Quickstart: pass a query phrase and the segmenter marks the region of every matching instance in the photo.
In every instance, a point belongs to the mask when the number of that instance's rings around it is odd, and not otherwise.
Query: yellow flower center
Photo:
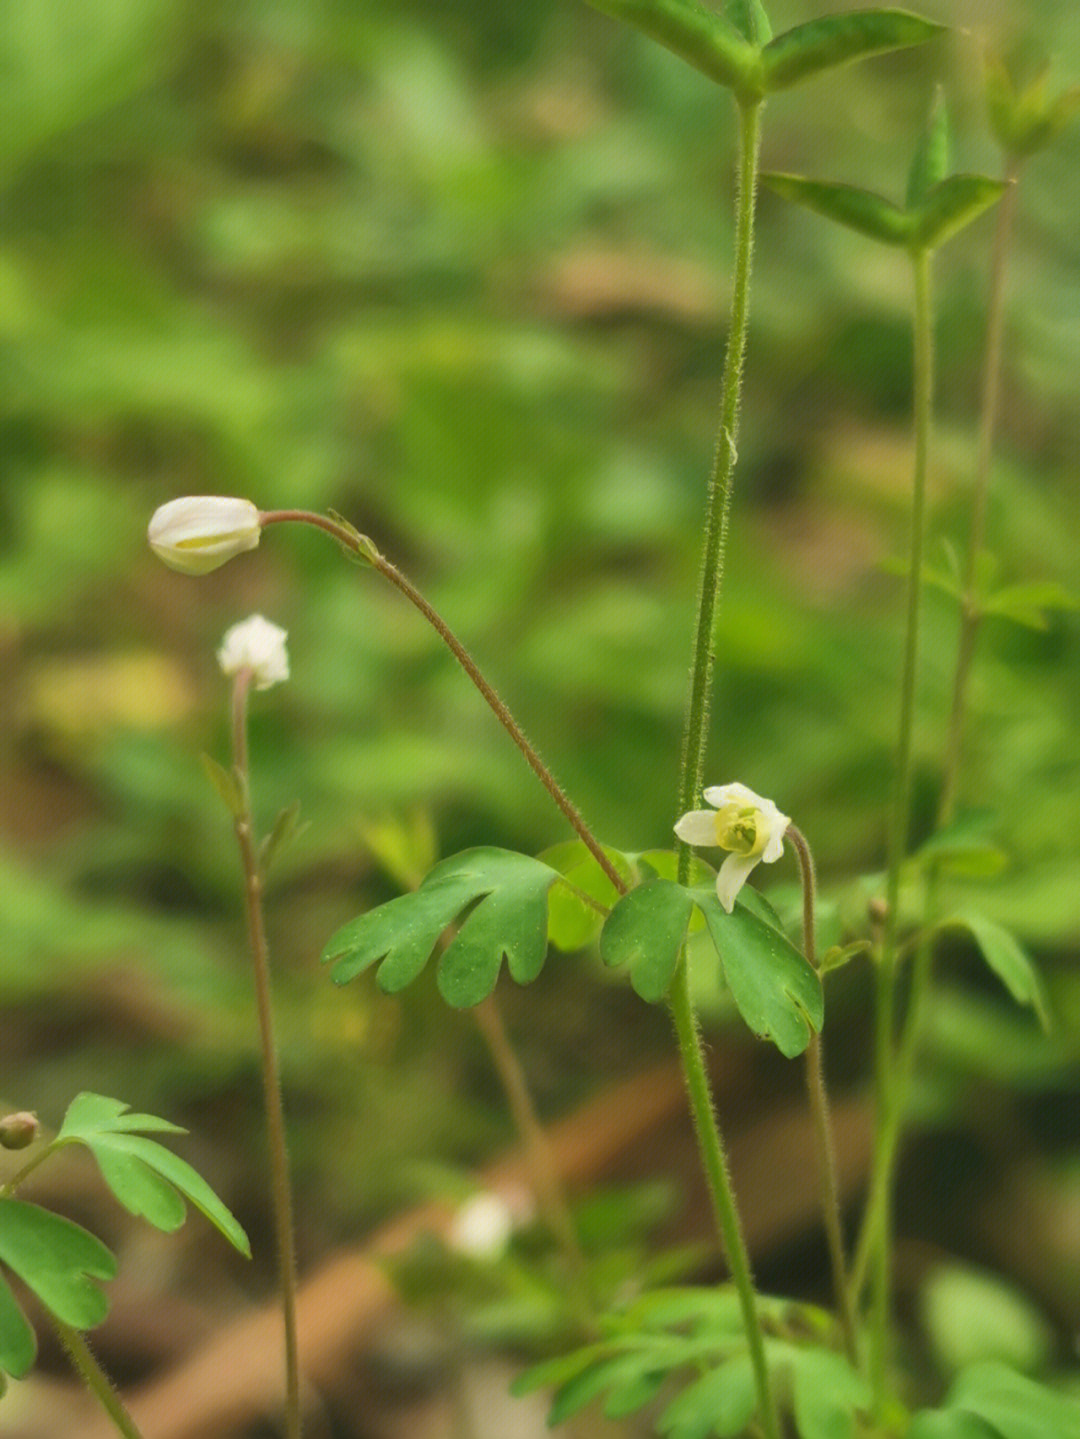
[[[761,811],[755,807],[732,802],[718,809],[715,816],[716,842],[719,847],[734,853],[748,857],[761,853],[764,849],[768,839],[768,826],[763,823],[764,817]]]

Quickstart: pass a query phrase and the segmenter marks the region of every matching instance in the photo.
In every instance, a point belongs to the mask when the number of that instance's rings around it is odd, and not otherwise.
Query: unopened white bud
[[[289,678],[289,664],[285,643],[288,632],[259,615],[254,616],[233,626],[225,633],[217,657],[221,668],[227,676],[234,676],[244,670],[251,670],[254,689],[263,690]]]
[[[261,532],[259,512],[253,502],[238,498],[214,496],[190,496],[170,501],[156,510],[148,526],[148,541],[152,549],[167,566],[182,573],[201,575],[218,567],[233,557],[258,545]]]

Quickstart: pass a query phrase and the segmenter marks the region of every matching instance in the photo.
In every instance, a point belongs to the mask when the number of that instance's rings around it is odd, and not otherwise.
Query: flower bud
[[[27,1148],[38,1136],[40,1127],[37,1117],[32,1113],[23,1111],[8,1114],[0,1119],[0,1147],[10,1150],[19,1150]]]
[[[148,541],[152,549],[167,566],[182,573],[200,575],[215,569],[239,553],[253,549],[258,545],[261,532],[259,511],[253,503],[244,499],[214,496],[191,496],[170,501],[156,510],[148,526]]]
[[[217,654],[220,667],[227,676],[235,676],[243,670],[251,670],[254,689],[263,690],[289,678],[289,664],[285,643],[288,632],[259,615],[253,615],[248,619],[233,626],[226,632]]]

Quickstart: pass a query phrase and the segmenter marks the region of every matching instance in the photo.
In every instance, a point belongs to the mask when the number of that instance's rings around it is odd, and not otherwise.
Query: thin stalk
[[[760,101],[739,106],[739,145],[734,272],[730,327],[721,385],[719,424],[708,488],[699,590],[679,784],[678,814],[694,809],[703,780],[715,649],[715,627],[721,592],[732,498],[743,368],[747,340],[760,138]],[[690,848],[679,844],[679,879],[685,884],[690,872]]]
[[[856,1327],[847,1276],[835,1153],[824,1072],[823,1041],[819,1033],[812,1031],[806,1054],[806,1083],[816,1146],[821,1205],[830,1263],[833,1289],[846,1355],[854,1367],[859,1361]],[[796,852],[800,870],[803,900],[802,927],[804,955],[813,969],[818,970],[815,932],[816,874],[812,853],[804,836],[794,825],[789,825],[786,833]]]
[[[678,793],[678,813],[693,809],[703,780],[714,657],[715,627],[721,591],[735,469],[741,383],[747,338],[760,136],[761,102],[739,104],[739,150],[736,207],[735,263],[730,328],[721,384],[719,427],[707,492],[704,538]],[[737,1290],[753,1368],[761,1423],[767,1439],[780,1439],[779,1419],[769,1377],[753,1279],[728,1170],[726,1155],[712,1100],[698,1022],[693,1006],[684,952],[673,981],[669,999],[691,1111],[720,1239]],[[692,855],[689,845],[678,842],[678,877],[682,884],[689,879]]]
[[[879,967],[876,1024],[876,1103],[875,1148],[870,1197],[860,1246],[867,1249],[872,1285],[870,1324],[870,1376],[879,1400],[884,1396],[891,1308],[892,1195],[899,1131],[895,1089],[895,1042],[900,875],[908,843],[913,727],[917,673],[929,444],[933,386],[933,340],[930,251],[923,249],[912,252],[914,283],[913,389],[914,463],[910,553],[897,756],[888,839],[884,933]]]
[[[522,1064],[510,1038],[494,993],[472,1010],[478,1028],[487,1046],[506,1097],[515,1124],[524,1146],[533,1184],[543,1217],[559,1245],[565,1261],[576,1309],[586,1331],[594,1329],[594,1314],[586,1277],[587,1266],[570,1208],[547,1135],[539,1118]]]
[[[1019,161],[1008,165],[1005,179],[1010,182],[998,208],[992,256],[981,392],[981,409],[972,492],[971,521],[961,603],[960,630],[943,771],[943,782],[939,808],[939,827],[949,823],[954,816],[957,801],[967,703],[967,691],[981,617],[977,583],[978,560],[984,543],[992,462],[999,407],[1004,328],[1004,303],[1007,271],[1016,211]]]
[[[119,1394],[92,1352],[81,1333],[52,1314],[50,1318],[60,1342],[73,1366],[86,1386],[97,1399],[123,1439],[142,1439],[141,1433],[123,1403]]]
[[[46,1144],[11,1177],[7,1182],[0,1186],[0,1196],[7,1197],[14,1194],[16,1190],[34,1170],[54,1153],[57,1147],[54,1140]]]
[[[331,518],[307,511],[284,510],[261,513],[260,524],[302,522],[322,529],[380,573],[422,614],[446,645],[519,749],[557,806],[620,894],[625,893],[627,887],[595,836],[529,740],[502,699],[487,680],[470,654],[436,610],[395,565],[379,552],[370,541],[365,541],[347,526]]]
[[[299,1363],[296,1309],[296,1260],[293,1209],[279,1067],[272,1012],[268,951],[262,905],[263,883],[255,847],[251,810],[247,739],[247,698],[253,673],[247,668],[237,673],[233,693],[232,721],[234,766],[240,779],[242,806],[235,818],[235,830],[244,876],[244,895],[261,1045],[262,1075],[270,1161],[278,1267],[284,1331],[285,1367],[285,1439],[301,1439]]]
[[[703,1055],[701,1035],[690,993],[685,954],[673,980],[669,998],[699,1150],[709,1189],[716,1224],[738,1297],[754,1374],[760,1420],[767,1439],[780,1439],[781,1431],[770,1382],[754,1284],[731,1181],[726,1156],[717,1121]]]

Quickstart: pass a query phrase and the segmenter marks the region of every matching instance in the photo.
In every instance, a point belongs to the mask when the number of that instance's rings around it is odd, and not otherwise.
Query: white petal
[[[717,846],[716,815],[711,809],[687,812],[677,822],[674,827],[675,835],[686,844],[701,847],[713,847]]]
[[[174,500],[158,508],[150,520],[147,537],[149,545],[163,562],[182,573],[202,574],[218,567],[234,556],[258,545],[261,532],[259,511],[252,502],[241,498],[214,496],[190,496]]]
[[[717,893],[722,906],[729,915],[734,907],[735,899],[750,873],[759,861],[760,856],[744,856],[730,853],[721,866],[716,883]]]
[[[727,804],[735,803],[763,808],[768,802],[744,785],[737,781],[726,785],[711,787],[703,791],[703,795],[707,802],[719,808]]]
[[[771,801],[766,815],[769,825],[769,837],[761,856],[762,860],[767,863],[773,863],[783,855],[783,840],[791,821],[789,817],[781,813]]]

